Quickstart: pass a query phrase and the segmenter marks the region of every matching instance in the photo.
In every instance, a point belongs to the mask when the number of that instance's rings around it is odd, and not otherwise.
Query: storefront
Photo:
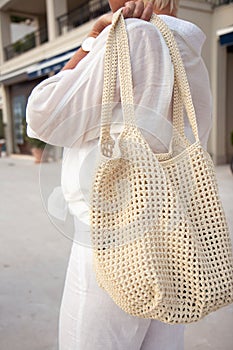
[[[6,100],[9,100],[5,104],[9,106],[7,113],[9,122],[9,118],[11,123],[8,123],[8,146],[11,150],[10,153],[30,154],[30,147],[28,142],[28,138],[26,134],[26,106],[29,95],[35,86],[48,77],[60,71],[65,64],[77,49],[77,48],[50,58],[29,66],[19,71],[14,72],[10,74],[1,76],[0,80],[2,82]]]
[[[217,31],[217,35],[219,38],[219,43],[220,51],[224,52],[224,55],[219,63],[219,65],[225,66],[224,72],[224,76],[218,79],[223,80],[225,85],[225,101],[222,102],[225,103],[225,118],[218,116],[221,117],[221,122],[225,124],[225,138],[226,160],[229,163],[233,154],[233,26],[230,26],[223,29]],[[225,62],[223,62],[223,58],[225,58]]]
[[[227,132],[226,145],[226,153],[228,163],[231,159],[233,154],[233,26],[226,29],[218,32],[221,46],[226,47],[227,54],[226,71],[226,128]]]
[[[233,42],[232,45],[227,47],[227,86],[226,107],[226,117],[227,125],[226,127],[229,132],[228,134],[227,143],[227,160],[229,163],[232,158],[233,154]]]
[[[39,77],[39,79],[35,79],[31,81],[26,81],[15,84],[10,87],[11,110],[12,112],[13,138],[14,152],[24,154],[30,154],[30,148],[27,140],[26,133],[26,108],[27,100],[33,88],[44,79]]]

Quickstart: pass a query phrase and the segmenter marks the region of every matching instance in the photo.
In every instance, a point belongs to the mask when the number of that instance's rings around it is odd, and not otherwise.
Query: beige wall
[[[6,5],[9,5],[13,2],[12,1],[6,0],[0,0],[0,8],[2,8]]]
[[[208,70],[211,74],[211,54],[210,56],[211,48],[212,25],[213,11],[211,6],[204,4],[193,2],[195,1],[189,2],[181,1],[180,9],[178,13],[178,17],[185,20],[189,21],[195,24],[202,29],[206,36],[206,40],[204,44],[203,49],[202,55]]]
[[[2,63],[3,63],[5,55],[4,52],[4,47],[8,46],[11,42],[10,20],[9,14],[8,14],[1,12],[0,13],[0,67]]]
[[[218,29],[223,29],[233,25],[233,3],[228,5],[216,8],[213,15],[212,26],[212,39],[211,37],[212,44],[210,53],[212,57],[211,75],[213,98],[213,128],[211,142],[211,150],[213,154],[214,160],[218,165],[226,162],[227,134],[226,108],[227,90],[227,51],[226,47],[221,47],[217,33]]]
[[[219,39],[217,31],[233,25],[233,3],[223,6],[218,7],[213,10],[210,5],[192,1],[181,1],[181,7],[179,13],[179,17],[183,19],[188,20],[196,24],[203,30],[207,37],[203,50],[203,57],[210,75],[211,86],[213,98],[213,126],[208,145],[208,151],[212,154],[214,162],[217,164],[224,164],[227,160],[227,150],[230,146],[227,146],[228,139],[227,104],[227,77],[228,73],[227,62],[227,48],[220,46]]]
[[[56,39],[37,47],[36,48],[10,60],[5,62],[1,67],[1,74],[4,75],[9,74],[13,71],[22,69],[25,67],[43,60],[54,56],[70,50],[78,46],[90,30],[93,24],[94,20],[93,21],[86,23],[81,27],[67,33],[61,36]]]
[[[65,0],[57,0],[49,1],[51,0],[46,0],[47,17],[49,41],[51,41],[55,39],[59,36],[58,29],[58,24],[56,20],[56,18],[57,18],[62,15],[68,11],[67,5],[67,1]]]
[[[212,63],[213,58],[211,54],[212,50],[212,29],[213,15],[213,11],[212,7],[208,4],[204,4],[196,1],[181,1],[180,5],[180,9],[178,15],[178,17],[191,22],[195,24],[202,29],[206,36],[206,40],[203,47],[202,56],[206,65],[207,69],[209,73],[211,88],[213,92],[212,83],[212,71],[213,61]],[[208,145],[208,150],[214,158],[214,141],[213,128],[209,138]]]

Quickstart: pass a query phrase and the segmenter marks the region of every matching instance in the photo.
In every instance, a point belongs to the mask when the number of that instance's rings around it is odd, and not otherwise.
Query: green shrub
[[[27,129],[26,118],[23,118],[22,124],[23,126],[23,137],[25,142],[28,142],[31,148],[37,148],[44,149],[46,145],[47,144],[43,141],[36,138],[30,138],[27,134]]]
[[[46,145],[46,143],[38,139],[34,138],[32,138],[28,137],[27,139],[32,149],[33,148],[37,148],[44,149]]]

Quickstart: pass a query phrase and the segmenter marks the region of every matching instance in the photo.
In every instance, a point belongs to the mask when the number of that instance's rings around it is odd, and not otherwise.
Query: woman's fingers
[[[137,0],[139,1],[130,1],[126,2],[122,12],[125,19],[126,18],[138,18],[144,20],[149,21],[152,15],[153,11],[153,6],[154,0],[149,0],[145,6],[144,3],[142,0]]]
[[[138,1],[134,4],[136,5],[133,13],[133,17],[136,18],[141,18],[142,15],[144,10],[144,5],[143,1]]]
[[[123,14],[124,18],[138,18],[147,21],[149,21],[152,15],[153,11],[153,6],[154,0],[148,0],[145,6],[143,0],[138,0],[136,1],[130,1],[126,2],[124,7],[123,8]],[[91,32],[90,31],[90,36],[97,37],[103,30],[106,27],[112,23],[112,13],[108,14],[106,14],[100,17],[94,25]]]
[[[153,13],[154,4],[154,0],[150,1],[148,1],[145,7],[142,16],[141,14],[141,19],[147,21],[149,21]]]
[[[123,8],[123,13],[122,11],[124,18],[128,18],[133,17],[133,14],[136,7],[136,3],[133,1],[130,1],[126,2],[124,7]]]

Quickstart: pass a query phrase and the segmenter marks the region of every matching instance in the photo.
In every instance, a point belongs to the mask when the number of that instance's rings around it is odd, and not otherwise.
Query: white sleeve
[[[62,71],[54,76],[47,79],[34,88],[28,100],[26,115],[28,126],[28,132],[29,136],[38,137],[46,142],[60,146],[69,146],[69,143],[74,141],[69,138],[74,136],[75,131],[81,132],[86,129],[87,118],[82,115],[79,119],[79,113],[89,107],[101,103],[103,76],[103,58],[104,50],[101,49],[96,52],[94,57],[90,54],[79,63],[75,69]]]
[[[28,127],[28,134],[55,145],[69,147],[75,143],[85,142],[87,133],[94,127],[97,131],[94,133],[97,138],[98,128],[100,124],[100,109],[102,97],[105,42],[107,35],[106,31],[98,41],[93,50],[79,63],[75,69],[62,71],[56,75],[45,80],[34,88],[29,98],[26,112]],[[172,94],[173,80],[173,72],[169,52],[160,35],[152,24],[147,23],[143,21],[132,20],[128,20],[128,31],[132,66],[135,104],[158,110],[162,114],[167,115]],[[115,101],[119,101],[119,86],[117,83]]]
[[[103,81],[105,44],[109,28],[106,28],[97,39],[92,51],[79,63],[75,69],[63,71],[39,84],[33,91],[28,101],[27,110],[28,133],[49,143],[61,146],[70,147],[75,144],[79,146],[91,139],[98,138],[99,134]],[[158,30],[151,23],[134,19],[126,20],[128,33],[132,68],[134,95],[134,104],[143,107],[136,117],[136,121],[139,126],[153,133],[162,135],[160,128],[163,126],[165,138],[170,124],[166,122],[164,128],[163,123],[165,119],[171,120],[171,106],[174,78],[173,67],[168,48]],[[201,142],[205,144],[207,140],[211,123],[211,100],[208,76],[201,57],[192,50],[187,51],[187,45],[181,44],[181,52],[191,89],[194,104],[197,114],[197,119]],[[116,89],[115,101],[120,102],[119,82],[118,78]],[[154,112],[143,113],[145,107]]]
[[[92,129],[96,129],[93,135],[98,138],[100,119],[100,109],[102,97],[103,83],[104,59],[105,43],[108,31],[109,30],[105,30],[92,51],[79,63],[75,69],[62,71],[56,75],[45,80],[34,88],[29,98],[26,112],[29,136],[33,136],[55,145],[69,147],[75,143],[84,142],[86,134]],[[134,100],[136,105],[142,105],[149,108],[156,109],[166,115],[169,107],[169,103],[172,94],[173,78],[173,73],[168,50],[161,37],[153,25],[143,21],[133,20],[127,20],[128,31],[132,66],[134,90]],[[120,101],[119,92],[119,86],[117,82],[115,101]]]

